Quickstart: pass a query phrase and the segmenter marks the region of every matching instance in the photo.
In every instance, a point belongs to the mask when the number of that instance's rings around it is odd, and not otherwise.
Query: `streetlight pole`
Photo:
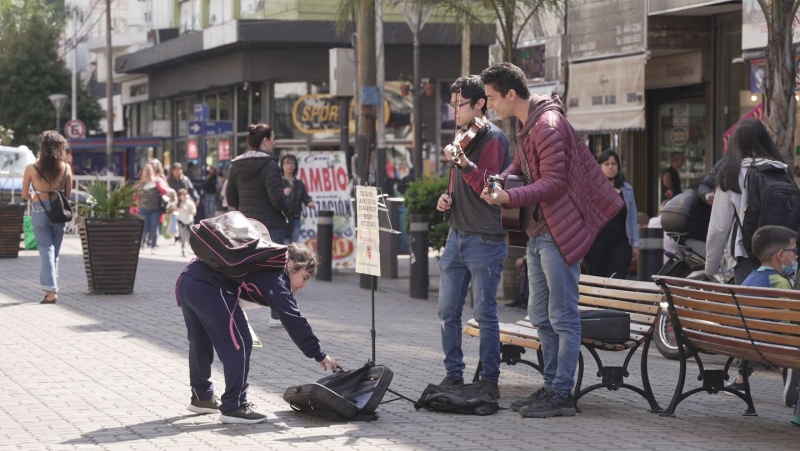
[[[56,111],[56,126],[55,130],[60,133],[60,115],[61,111],[64,107],[69,97],[64,94],[53,94],[48,97]]]
[[[106,171],[109,175],[113,173],[114,126],[113,103],[113,58],[111,30],[111,0],[106,0],[106,91],[107,109],[106,120],[107,124],[106,137]]]

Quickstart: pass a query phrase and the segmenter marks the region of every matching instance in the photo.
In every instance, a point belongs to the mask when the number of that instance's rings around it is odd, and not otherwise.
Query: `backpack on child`
[[[287,247],[271,241],[267,228],[259,222],[248,218],[238,211],[230,211],[216,217],[204,219],[190,228],[189,243],[195,255],[213,269],[220,272],[241,283],[247,274],[274,268],[284,268],[287,263]],[[263,305],[268,305],[265,299],[257,293],[246,291],[253,301]]]
[[[796,231],[800,230],[800,191],[791,174],[787,173],[786,169],[768,164],[762,164],[749,168],[745,177],[745,188],[748,194],[747,205],[743,220],[740,224],[744,247],[750,258],[756,265],[760,265],[758,259],[751,251],[752,238],[757,229],[766,225],[777,225],[784,226]]]

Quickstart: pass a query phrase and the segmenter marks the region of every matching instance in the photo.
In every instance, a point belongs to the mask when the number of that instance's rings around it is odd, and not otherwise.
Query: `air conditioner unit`
[[[351,97],[355,96],[356,75],[355,54],[354,49],[348,48],[333,48],[329,50],[329,66],[330,94],[333,96],[346,96]]]

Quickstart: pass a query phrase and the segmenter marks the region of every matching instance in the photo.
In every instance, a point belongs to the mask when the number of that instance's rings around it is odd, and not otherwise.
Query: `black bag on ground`
[[[581,319],[582,337],[609,343],[622,343],[630,340],[630,314],[626,312],[610,309],[599,309],[595,310],[580,310]]]
[[[491,394],[487,393],[481,384],[474,383],[454,386],[445,386],[433,384],[429,384],[415,404],[416,411],[425,408],[432,411],[477,415],[492,415],[500,409],[498,402]]]
[[[383,365],[368,364],[356,370],[338,371],[319,380],[315,383],[300,385],[287,388],[283,396],[284,400],[289,403],[293,410],[336,420],[351,421],[368,421],[379,418],[376,411],[392,380],[393,374],[391,370]]]
[[[231,211],[213,218],[207,218],[190,227],[189,244],[195,254],[213,269],[222,273],[235,280],[241,282],[248,273],[274,268],[284,268],[287,263],[287,247],[281,244],[276,244],[270,240],[268,231],[264,225],[255,220],[247,218],[239,211]],[[256,293],[247,291],[247,293],[253,301],[263,305],[269,305],[264,298]]]
[[[760,266],[758,258],[752,254],[751,247],[753,235],[758,228],[767,225],[778,225],[787,227],[797,232],[800,227],[800,190],[791,175],[785,169],[776,167],[770,164],[761,164],[750,168],[747,172],[745,178],[745,188],[748,194],[748,203],[741,226],[744,247],[753,262]]]

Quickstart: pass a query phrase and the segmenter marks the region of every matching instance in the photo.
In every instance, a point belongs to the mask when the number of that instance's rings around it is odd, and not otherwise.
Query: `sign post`
[[[233,135],[234,131],[234,126],[233,121],[212,121],[205,119],[196,119],[199,117],[208,116],[207,105],[205,111],[200,107],[206,104],[197,104],[195,107],[195,120],[189,122],[189,134],[196,135],[201,137],[201,142],[199,160],[199,167],[201,179],[206,172],[207,142],[207,137],[215,137],[229,135]]]
[[[84,138],[86,134],[86,126],[81,120],[77,119],[73,119],[66,122],[64,131],[65,135],[68,139],[77,139]]]

